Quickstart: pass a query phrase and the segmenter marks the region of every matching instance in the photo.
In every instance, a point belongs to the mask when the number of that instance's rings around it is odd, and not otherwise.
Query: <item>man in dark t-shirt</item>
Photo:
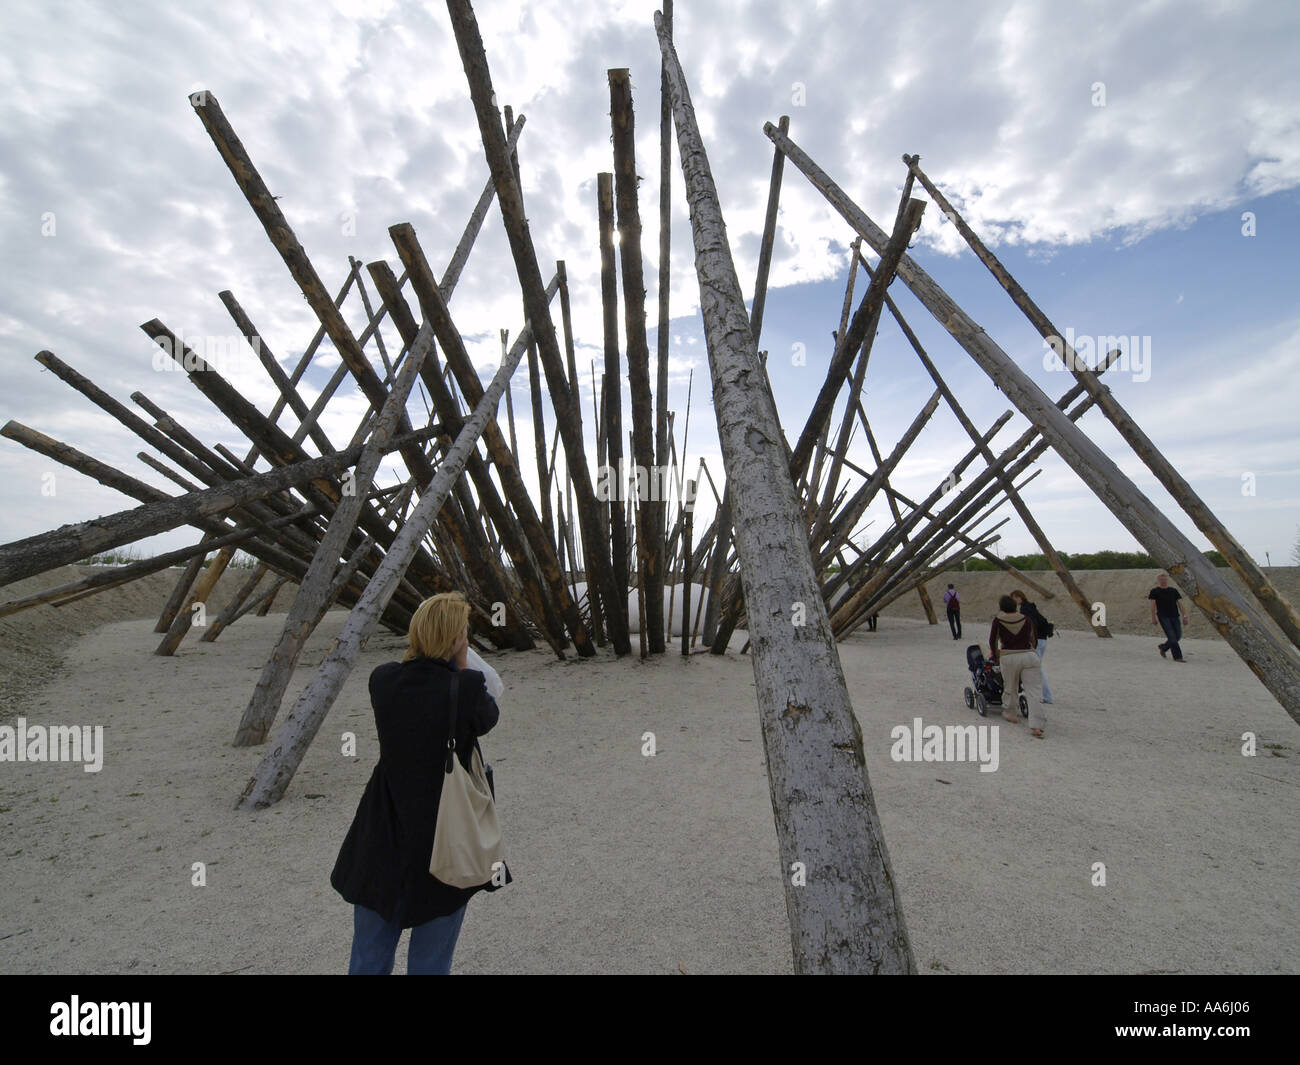
[[[1188,622],[1187,614],[1181,604],[1182,597],[1176,588],[1170,587],[1168,576],[1162,572],[1157,579],[1157,587],[1152,588],[1148,597],[1151,602],[1151,621],[1153,625],[1160,625],[1166,636],[1166,641],[1158,646],[1161,657],[1165,657],[1168,651],[1172,651],[1175,662],[1184,662],[1179,642],[1182,634],[1182,625]]]

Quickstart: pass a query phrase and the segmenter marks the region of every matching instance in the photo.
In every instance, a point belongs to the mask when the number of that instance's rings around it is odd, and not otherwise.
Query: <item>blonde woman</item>
[[[411,928],[407,971],[411,974],[448,974],[468,900],[479,890],[496,890],[491,883],[461,890],[439,882],[428,872],[442,786],[449,727],[449,690],[452,673],[460,671],[455,750],[467,768],[478,737],[490,731],[498,721],[499,709],[485,687],[484,673],[467,668],[469,604],[460,592],[448,592],[424,601],[415,611],[408,632],[409,646],[402,662],[383,663],[370,674],[369,687],[381,753],[334,866],[330,884],[354,907],[354,929],[349,974],[390,974],[402,929]]]

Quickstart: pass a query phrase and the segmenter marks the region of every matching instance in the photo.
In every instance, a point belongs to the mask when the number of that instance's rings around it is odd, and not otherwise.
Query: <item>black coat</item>
[[[479,889],[495,890],[490,884],[462,890],[440,882],[428,873],[443,779],[449,727],[448,694],[454,665],[438,659],[420,658],[378,666],[370,675],[369,686],[381,753],[334,866],[330,884],[350,903],[366,907],[407,929],[459,910]],[[476,670],[460,670],[456,749],[466,768],[477,737],[487,733],[498,721],[499,709],[486,690],[484,675]]]
[[[1047,639],[1047,624],[1046,620],[1037,609],[1036,605],[1032,601],[1024,600],[1020,606],[1019,613],[1030,618],[1034,626],[1035,640]]]

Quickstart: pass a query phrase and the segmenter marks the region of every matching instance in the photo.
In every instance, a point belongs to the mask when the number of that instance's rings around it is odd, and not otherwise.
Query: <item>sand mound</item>
[[[112,622],[147,618],[156,621],[183,570],[175,567],[60,607],[42,605],[0,619],[0,720],[13,717],[19,700],[24,694],[41,689],[56,675],[77,638]],[[102,567],[66,566],[0,588],[0,602],[6,602],[78,580],[101,571]],[[222,609],[252,571],[226,569],[208,601],[209,611]],[[138,654],[150,654],[161,638],[146,630],[140,633]],[[284,610],[291,601],[297,585],[287,583],[279,592],[274,609]]]

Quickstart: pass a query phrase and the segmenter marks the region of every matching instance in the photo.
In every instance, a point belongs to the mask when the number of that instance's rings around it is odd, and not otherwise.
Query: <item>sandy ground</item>
[[[16,715],[24,695],[55,677],[76,638],[110,622],[147,618],[156,623],[183,570],[175,567],[58,607],[46,604],[0,618],[0,723]],[[67,584],[104,571],[106,567],[65,566],[0,588],[0,602],[7,602]],[[251,573],[248,569],[226,569],[206,603],[214,619]],[[298,585],[287,582],[278,592],[272,609],[288,610]],[[140,650],[148,654],[163,638],[159,634],[150,641],[141,636]],[[257,591],[270,586],[268,576]]]
[[[887,616],[877,633],[855,633],[840,650],[865,740],[867,764],[921,972],[1294,972],[1300,969],[1300,837],[1294,823],[1300,768],[1296,726],[1222,640],[1188,639],[1186,666],[1158,658],[1153,637],[1067,632],[1051,642],[1046,663],[1054,694],[1046,740],[963,707],[964,649],[943,627]],[[245,618],[212,645],[188,639],[173,659],[153,656],[152,618],[109,623],[76,640],[62,674],[25,695],[3,677],[15,708],[31,724],[104,724],[106,749],[101,773],[66,763],[0,763],[0,973],[328,973],[346,970],[352,911],[329,887],[328,874],[378,753],[364,682],[375,664],[401,656],[402,640],[376,635],[281,804],[252,816],[232,807],[263,751],[230,747],[233,731],[283,617]],[[500,726],[487,737],[516,884],[471,902],[456,956],[456,972],[790,972],[784,895],[748,656],[561,662],[541,651],[487,655],[507,682]],[[920,716],[926,724],[998,724],[1000,768],[987,774],[971,763],[893,762],[891,730]],[[303,665],[318,664],[345,615],[334,611],[308,646]],[[341,754],[342,733],[356,732],[358,757]],[[1243,757],[1241,735],[1257,734],[1258,755]],[[644,732],[655,732],[657,755],[641,755]],[[194,862],[204,862],[207,886],[192,886]],[[1106,886],[1093,885],[1095,862],[1105,863]],[[300,667],[290,697],[308,681]]]

